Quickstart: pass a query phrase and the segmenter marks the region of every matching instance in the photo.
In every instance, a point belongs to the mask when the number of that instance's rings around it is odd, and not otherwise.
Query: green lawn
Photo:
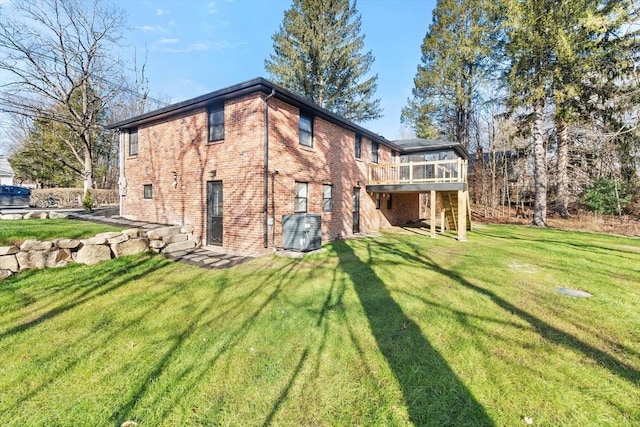
[[[50,240],[61,237],[78,239],[91,237],[102,232],[123,230],[122,228],[85,221],[65,219],[33,219],[29,220],[0,220],[0,246],[19,244],[27,239]]]
[[[446,236],[434,240],[413,231],[384,234],[381,238],[353,240],[331,244],[325,253],[294,259],[266,256],[232,269],[209,271],[149,255],[119,258],[93,267],[74,265],[58,269],[24,272],[0,283],[0,418],[2,425],[48,426],[52,425],[115,426],[132,419],[140,426],[218,425],[264,426],[355,425],[477,425],[520,426],[529,416],[535,425],[591,426],[640,425],[640,239],[509,226],[479,226],[464,244]],[[572,287],[592,293],[595,297],[581,300],[556,293],[555,287]]]

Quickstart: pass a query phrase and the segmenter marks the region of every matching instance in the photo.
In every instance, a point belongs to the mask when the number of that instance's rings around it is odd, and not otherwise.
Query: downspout
[[[263,206],[263,240],[264,248],[268,248],[268,179],[269,175],[268,170],[268,150],[269,138],[268,115],[268,100],[275,95],[275,89],[272,89],[271,93],[263,100],[264,106],[264,165]]]
[[[122,216],[123,214],[123,198],[126,194],[126,188],[127,186],[125,172],[125,151],[126,147],[125,142],[125,138],[124,134],[121,129],[117,129],[116,133],[118,137],[119,147],[119,177],[118,181],[119,193],[119,215]]]

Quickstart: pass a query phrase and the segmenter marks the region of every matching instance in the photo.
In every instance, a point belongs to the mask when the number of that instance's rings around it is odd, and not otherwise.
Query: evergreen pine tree
[[[492,5],[479,0],[460,1],[456,0],[439,0],[433,13],[433,19],[422,45],[422,57],[414,82],[413,97],[402,111],[401,121],[412,127],[419,137],[430,138],[440,137],[457,142],[468,148],[473,114],[480,97],[479,92],[480,84],[489,71],[489,58],[500,34],[495,27],[496,22],[492,18]]]
[[[356,8],[356,1],[344,0],[293,0],[292,6],[285,12],[283,21],[278,32],[272,36],[274,51],[265,62],[265,68],[275,82],[307,99],[348,119],[359,122],[375,119],[381,117],[380,99],[373,99],[376,88],[377,75],[367,77],[374,59],[371,52],[361,53],[364,47],[364,37],[361,33],[361,19]]]

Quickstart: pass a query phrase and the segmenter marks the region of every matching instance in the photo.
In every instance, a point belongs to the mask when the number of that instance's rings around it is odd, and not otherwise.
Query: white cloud
[[[164,38],[157,41],[156,40],[156,44],[174,44],[179,42],[181,40],[178,38]]]
[[[179,39],[165,39],[168,41],[164,43],[165,47],[161,50],[169,53],[179,53],[200,52],[212,50],[222,50],[234,47],[233,45],[226,41],[220,42],[198,42],[192,43],[184,47],[170,47],[166,45],[178,43]],[[157,46],[162,43],[156,42]]]
[[[215,2],[209,2],[207,6],[209,15],[210,14],[217,13],[217,9],[216,4]]]
[[[153,31],[156,29],[152,26],[145,25],[143,26],[138,26],[137,29],[144,31]]]
[[[168,13],[168,11],[158,8],[156,14],[157,16],[161,16]]]

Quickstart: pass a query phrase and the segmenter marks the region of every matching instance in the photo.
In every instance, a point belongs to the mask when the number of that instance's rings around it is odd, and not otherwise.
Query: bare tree
[[[33,119],[42,118],[63,124],[69,131],[70,138],[65,139],[84,175],[84,187],[85,193],[93,185],[93,170],[97,139],[109,104],[122,89],[112,81],[122,81],[122,65],[113,54],[125,25],[125,17],[122,12],[98,0],[22,0],[13,2],[7,10],[0,10],[0,69],[10,77],[0,85],[0,111]]]

